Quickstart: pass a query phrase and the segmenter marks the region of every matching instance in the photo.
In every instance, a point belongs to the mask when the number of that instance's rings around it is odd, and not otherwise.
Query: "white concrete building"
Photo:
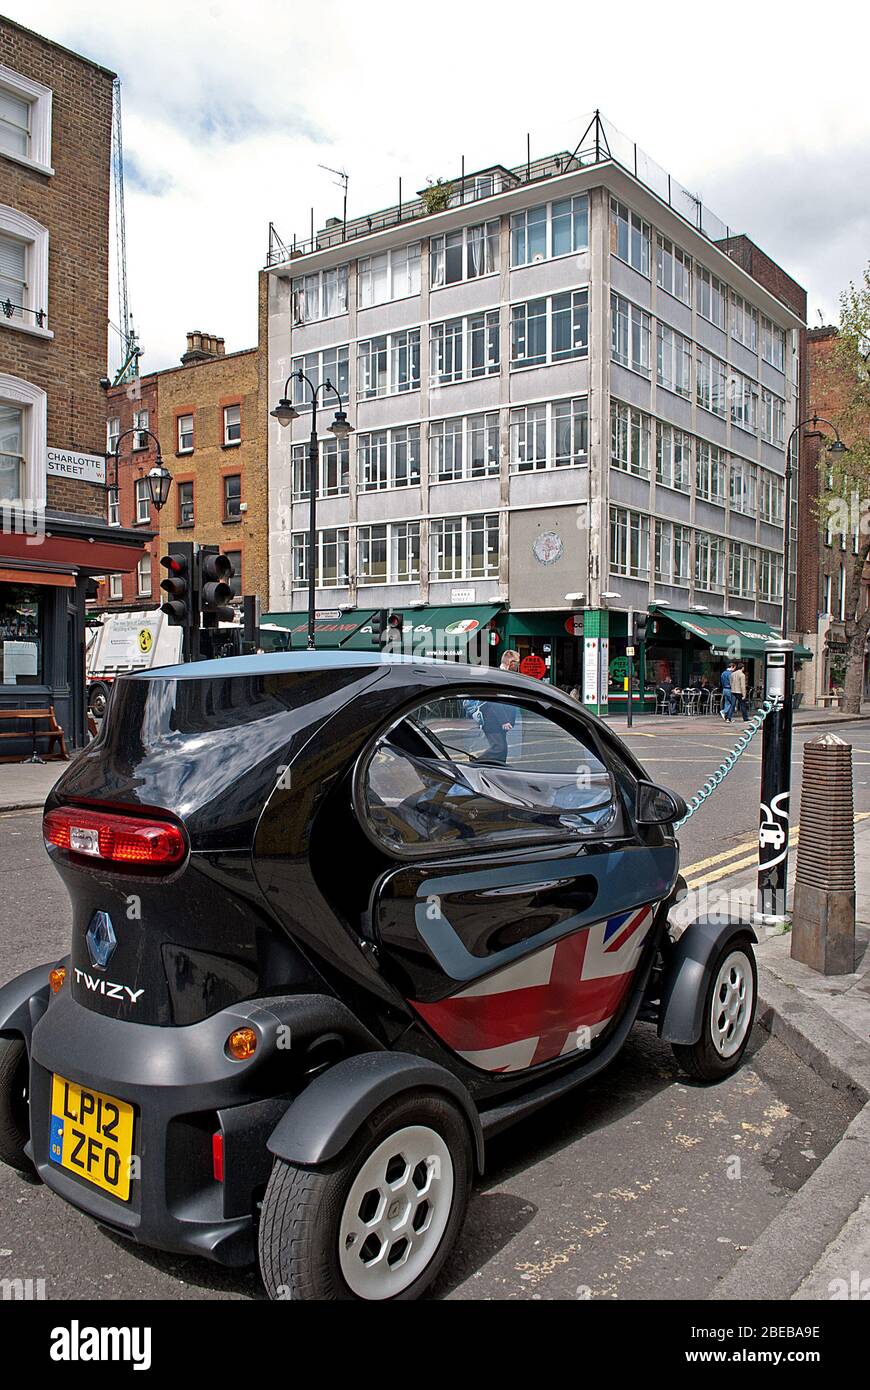
[[[289,373],[300,366],[316,381],[330,377],[345,399],[354,434],[341,444],[326,432],[335,403],[324,397],[318,505],[318,607],[344,613],[336,642],[364,626],[373,609],[395,607],[421,631],[465,612],[526,655],[542,656],[549,679],[567,688],[580,684],[592,706],[622,700],[628,611],[650,608],[656,619],[646,654],[650,687],[667,665],[678,682],[711,666],[741,623],[750,655],[766,625],[778,626],[782,593],[785,447],[799,404],[801,317],[732,258],[745,244],[598,117],[577,148],[513,170],[497,166],[452,182],[448,207],[429,212],[421,199],[347,224],[333,221],[315,239],[271,255],[268,309],[270,397],[277,402]],[[307,389],[293,397],[301,416],[287,428],[270,419],[270,609],[301,617],[307,602]]]

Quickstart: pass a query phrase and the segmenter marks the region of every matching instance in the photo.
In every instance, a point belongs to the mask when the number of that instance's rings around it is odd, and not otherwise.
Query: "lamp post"
[[[167,501],[173,478],[163,463],[159,439],[149,430],[136,427],[124,431],[118,438],[112,455],[108,456],[114,458],[114,481],[106,484],[106,490],[118,492],[118,479],[120,448],[122,440],[133,434],[145,434],[155,442],[157,452],[155,465],[147,475],[148,488],[151,503],[159,513]]]
[[[811,425],[814,432],[819,433],[818,426],[823,424],[834,433],[835,438],[828,447],[831,453],[840,456],[848,452],[848,448],[842,441],[836,426],[828,420],[815,414],[797,423],[790,433],[786,450],[784,511],[785,515],[783,559],[784,564],[781,627],[783,640],[788,638],[789,598],[789,577],[791,538],[792,447],[793,441],[806,426]]]
[[[347,438],[353,429],[342,406],[342,397],[328,378],[317,387],[300,368],[288,375],[281,398],[271,413],[283,428],[301,416],[287,395],[291,379],[306,384],[311,395],[311,428],[308,450],[309,494],[308,609],[307,650],[315,650],[316,572],[316,553],[317,543],[316,520],[317,487],[319,468],[319,445],[317,429],[317,410],[321,391],[331,391],[338,401],[338,408],[328,430],[338,439]]]

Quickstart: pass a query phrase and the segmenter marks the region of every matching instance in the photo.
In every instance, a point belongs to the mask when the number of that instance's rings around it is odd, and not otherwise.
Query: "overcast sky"
[[[810,324],[836,319],[839,289],[860,275],[870,256],[870,104],[865,99],[870,18],[854,0],[785,4],[762,0],[715,5],[619,0],[593,7],[566,0],[538,0],[535,4],[334,0],[152,0],[136,7],[100,0],[1,0],[3,13],[115,70],[122,78],[130,302],[149,371],[177,362],[192,327],[226,337],[228,351],[254,344],[256,332],[256,273],[265,260],[270,219],[284,240],[306,235],[312,203],[317,225],[341,210],[341,193],[321,164],[350,171],[349,216],[394,204],[400,175],[406,196],[438,176],[457,175],[463,153],[467,168],[524,161],[527,130],[533,157],[574,145],[582,133],[581,116],[595,107],[731,226],[750,235],[808,289]]]

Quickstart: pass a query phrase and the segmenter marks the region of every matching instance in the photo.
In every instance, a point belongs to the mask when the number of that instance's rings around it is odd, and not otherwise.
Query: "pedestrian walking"
[[[734,705],[734,697],[732,687],[733,674],[737,664],[731,661],[723,670],[720,677],[720,681],[723,697],[723,702],[720,717],[726,722],[732,722]]]
[[[508,735],[517,725],[519,718],[519,711],[517,707],[500,701],[485,701],[480,706],[480,717],[482,728],[487,740],[487,745],[481,760],[502,764],[507,763],[508,747]],[[504,654],[500,663],[500,669],[511,672],[518,672],[520,663],[519,652],[509,648]]]
[[[745,671],[742,663],[736,665],[731,677],[732,707],[732,713],[735,706],[739,709],[744,722],[749,719],[746,697],[747,693],[747,685]]]

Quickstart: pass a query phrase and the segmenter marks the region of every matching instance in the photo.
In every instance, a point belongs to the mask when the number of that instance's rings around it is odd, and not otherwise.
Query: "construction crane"
[[[113,325],[121,338],[121,365],[114,378],[115,385],[132,380],[139,375],[139,359],[142,353],[132,322],[129,305],[126,258],[126,228],[125,219],[123,150],[120,78],[115,77],[113,85],[112,176],[114,193],[115,233],[119,306],[119,325]]]

